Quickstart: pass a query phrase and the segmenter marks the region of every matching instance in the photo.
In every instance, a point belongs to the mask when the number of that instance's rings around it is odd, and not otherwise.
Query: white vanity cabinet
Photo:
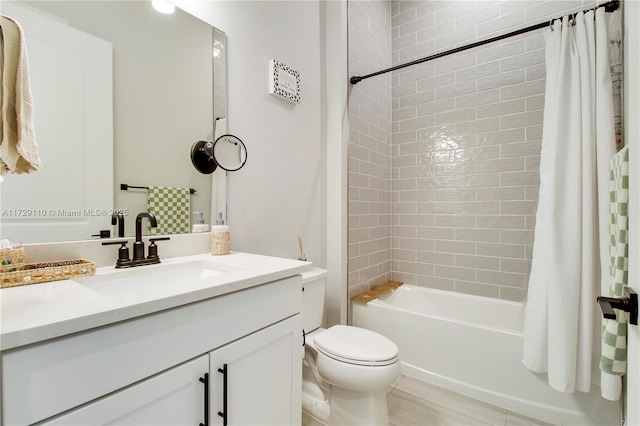
[[[2,351],[2,425],[51,424],[133,424],[174,425],[223,424],[222,413],[226,399],[228,424],[300,424],[302,333],[300,275],[290,277],[195,302],[160,310],[151,314],[24,346]],[[217,371],[227,364],[226,391],[223,374]],[[208,396],[201,380],[208,373]],[[205,422],[204,412],[209,412],[209,423]]]
[[[209,397],[210,405],[210,425],[280,425],[301,424],[301,397],[297,389],[302,386],[299,377],[301,367],[301,355],[295,347],[302,348],[302,330],[298,318],[291,318],[261,331],[234,342],[210,353]]]
[[[43,425],[73,426],[102,425],[149,425],[162,426],[197,425],[204,422],[204,401],[205,389],[203,383],[199,380],[204,378],[203,372],[208,371],[208,356],[202,356],[196,359],[145,380],[137,384],[59,416],[49,421],[44,421]]]

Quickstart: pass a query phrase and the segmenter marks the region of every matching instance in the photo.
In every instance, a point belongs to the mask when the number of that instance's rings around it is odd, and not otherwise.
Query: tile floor
[[[401,376],[395,384],[389,387],[387,396],[391,426],[438,426],[442,425],[461,426],[479,425],[506,426],[551,426],[550,424],[515,414],[508,411],[420,381],[406,376]],[[303,426],[318,426],[322,424],[303,415]]]
[[[407,376],[401,376],[395,385],[391,386],[387,395],[389,409],[390,421],[393,426],[401,426],[418,425],[422,426],[449,425],[462,426],[475,425],[512,426],[529,425],[550,426],[550,424],[516,414],[508,411],[432,385],[426,383]]]

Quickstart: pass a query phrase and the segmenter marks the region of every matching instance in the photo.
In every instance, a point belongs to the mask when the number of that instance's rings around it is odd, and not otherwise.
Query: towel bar
[[[638,295],[632,287],[624,287],[624,291],[625,297],[602,297],[604,296],[597,297],[597,301],[601,309],[604,318],[611,319],[616,319],[616,314],[613,308],[622,310],[630,314],[629,323],[634,325],[638,325]]]
[[[128,190],[129,188],[136,189],[149,189],[149,187],[147,186],[136,186],[125,184],[121,184],[120,187],[121,190]],[[196,190],[191,188],[189,189],[190,193],[190,194],[194,194],[198,191]]]

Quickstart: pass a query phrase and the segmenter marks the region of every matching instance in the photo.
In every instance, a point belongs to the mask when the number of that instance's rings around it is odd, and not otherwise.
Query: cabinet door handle
[[[227,426],[228,422],[227,415],[228,389],[228,367],[226,362],[221,369],[220,367],[217,371],[223,374],[223,411],[218,411],[218,415],[223,418],[223,426]]]
[[[200,426],[209,426],[209,373],[205,373],[203,377],[199,378],[200,382],[204,383],[204,423],[200,423]]]

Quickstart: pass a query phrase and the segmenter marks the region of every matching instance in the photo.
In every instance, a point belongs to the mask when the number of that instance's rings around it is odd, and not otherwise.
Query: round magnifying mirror
[[[229,171],[236,171],[243,167],[247,160],[247,151],[245,145],[238,137],[228,134],[219,137],[214,143],[213,148],[213,156],[218,166],[224,170]]]

